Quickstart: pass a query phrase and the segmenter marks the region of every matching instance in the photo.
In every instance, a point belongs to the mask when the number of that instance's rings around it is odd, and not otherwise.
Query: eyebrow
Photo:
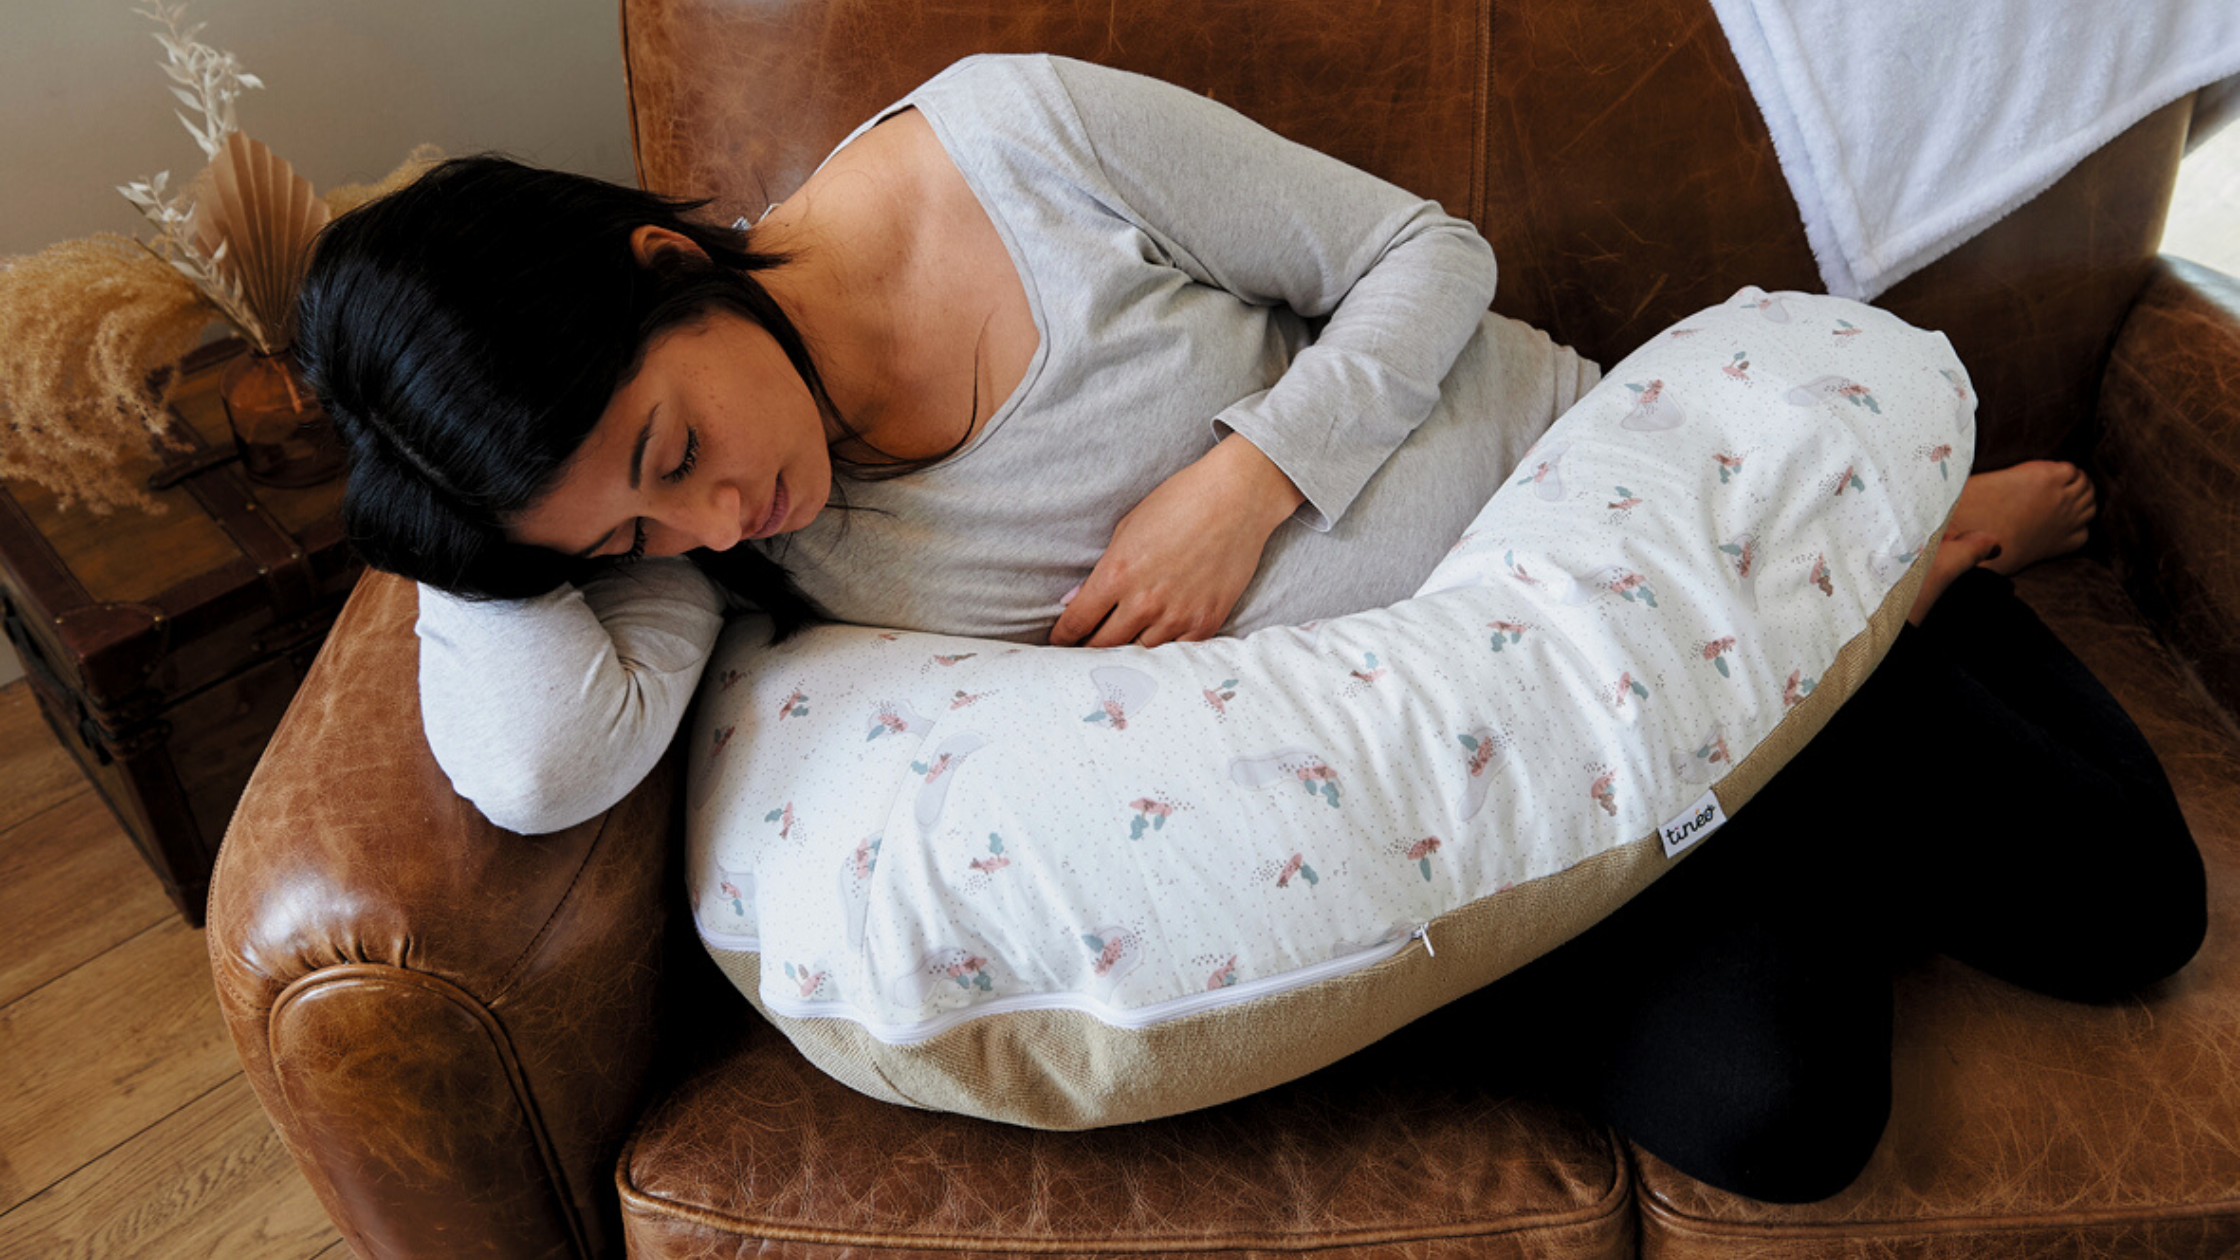
[[[660,405],[657,401],[648,411],[646,420],[635,440],[633,447],[628,481],[631,489],[636,491],[641,485],[645,452],[648,448],[655,418]],[[610,530],[585,548],[573,554],[575,559],[587,559],[612,539],[620,527]]]

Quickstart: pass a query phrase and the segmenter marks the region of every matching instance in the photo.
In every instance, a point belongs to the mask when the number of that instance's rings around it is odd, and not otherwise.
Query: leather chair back
[[[624,48],[640,183],[659,192],[715,197],[728,218],[787,196],[854,126],[960,56],[983,51],[1060,53],[1158,76],[1231,104],[1267,126],[1434,199],[1480,226],[1503,265],[1496,310],[1539,326],[1607,367],[1662,327],[1749,284],[1819,291],[1819,277],[1765,126],[1706,0],[1450,0],[1374,7],[1343,0],[1137,0],[948,0],[623,0]],[[1976,380],[1984,424],[1977,468],[1997,467],[2083,441],[2101,367],[2155,252],[2192,106],[2185,99],[2144,120],[2022,211],[1879,300],[1905,319],[1947,332]]]

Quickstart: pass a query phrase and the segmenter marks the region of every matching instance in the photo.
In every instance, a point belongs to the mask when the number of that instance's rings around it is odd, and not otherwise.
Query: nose
[[[715,485],[708,492],[678,506],[675,511],[663,514],[664,520],[676,537],[678,552],[701,548],[716,551],[728,550],[744,537],[745,528],[741,521],[741,503],[739,491],[731,485]]]

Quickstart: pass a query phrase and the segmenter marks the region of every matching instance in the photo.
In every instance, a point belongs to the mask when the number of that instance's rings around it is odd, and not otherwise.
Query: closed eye
[[[697,464],[699,441],[696,429],[688,427],[685,449],[677,467],[668,473],[660,474],[663,482],[672,484],[682,481],[693,471]],[[636,560],[644,556],[647,543],[644,517],[633,521],[632,545],[617,558],[624,561]]]
[[[683,455],[676,469],[662,475],[662,481],[669,483],[680,482],[692,472],[697,462],[699,441],[696,428],[687,427],[687,441]]]

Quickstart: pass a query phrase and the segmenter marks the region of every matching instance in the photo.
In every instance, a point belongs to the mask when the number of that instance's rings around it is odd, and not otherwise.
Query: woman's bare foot
[[[1907,616],[1908,623],[1918,626],[1938,599],[1959,576],[1979,564],[1988,564],[2003,558],[2002,544],[1989,533],[1974,531],[1966,533],[1948,533],[1941,541],[1931,559],[1928,573]]]
[[[2073,463],[2035,459],[1998,471],[1968,477],[1947,529],[1946,538],[1973,533],[1987,534],[2001,545],[2000,555],[1983,563],[2009,577],[2027,565],[2082,548],[2097,508],[2091,480]]]

